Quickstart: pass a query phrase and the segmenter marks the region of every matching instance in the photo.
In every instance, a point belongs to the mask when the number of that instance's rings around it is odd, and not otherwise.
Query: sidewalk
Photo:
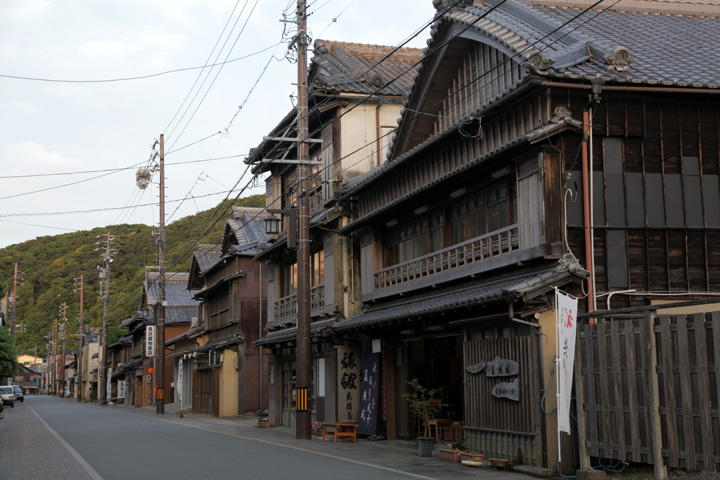
[[[82,463],[71,454],[63,441],[53,435],[42,420],[23,402],[16,402],[14,408],[5,407],[4,419],[0,420],[0,479],[5,480],[98,480],[87,472]]]

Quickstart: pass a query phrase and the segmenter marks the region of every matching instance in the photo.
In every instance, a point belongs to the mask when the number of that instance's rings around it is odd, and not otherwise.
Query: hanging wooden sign
[[[515,401],[519,401],[520,397],[519,386],[519,379],[515,379],[514,381],[509,383],[507,382],[499,383],[494,386],[492,391],[492,395],[498,398],[506,398]]]

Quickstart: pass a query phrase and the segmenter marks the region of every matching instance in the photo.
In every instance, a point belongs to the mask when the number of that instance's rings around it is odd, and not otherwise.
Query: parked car
[[[14,403],[15,399],[14,392],[12,386],[0,386],[0,397],[2,400],[3,405],[8,405],[14,408]]]
[[[15,395],[15,399],[19,401],[24,402],[24,395],[22,389],[17,385],[13,385],[14,395]]]

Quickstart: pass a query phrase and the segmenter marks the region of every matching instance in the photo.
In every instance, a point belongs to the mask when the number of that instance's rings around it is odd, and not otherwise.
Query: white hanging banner
[[[176,391],[178,392],[178,399],[181,404],[181,410],[182,406],[183,397],[182,399],[183,387],[183,365],[184,359],[180,356],[178,366],[178,379]]]
[[[571,296],[556,289],[557,347],[557,398],[558,432],[564,432],[571,433],[570,418],[570,408],[572,393],[576,338],[577,298]]]

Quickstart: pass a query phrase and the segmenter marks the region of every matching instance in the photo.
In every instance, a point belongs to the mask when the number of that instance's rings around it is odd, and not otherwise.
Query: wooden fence
[[[655,316],[654,312],[647,312],[643,318],[600,320],[594,325],[587,324],[578,326],[579,342],[577,352],[576,378],[580,403],[581,427],[584,431],[587,454],[591,457],[655,464],[656,472],[664,466],[691,470],[720,471],[720,410],[718,406],[720,395],[720,312],[689,315]]]
[[[516,361],[519,365],[519,375],[511,377],[489,377],[484,374],[465,373],[465,443],[468,448],[482,452],[487,458],[496,457],[510,459],[512,463],[519,464],[541,466],[542,460],[542,440],[540,436],[540,413],[537,407],[540,400],[540,372],[537,342],[537,337],[533,336],[495,339],[465,342],[465,365],[472,365],[489,361],[497,357]],[[493,386],[500,382],[510,382],[519,379],[520,400],[516,401],[505,398],[497,398],[492,395]]]

